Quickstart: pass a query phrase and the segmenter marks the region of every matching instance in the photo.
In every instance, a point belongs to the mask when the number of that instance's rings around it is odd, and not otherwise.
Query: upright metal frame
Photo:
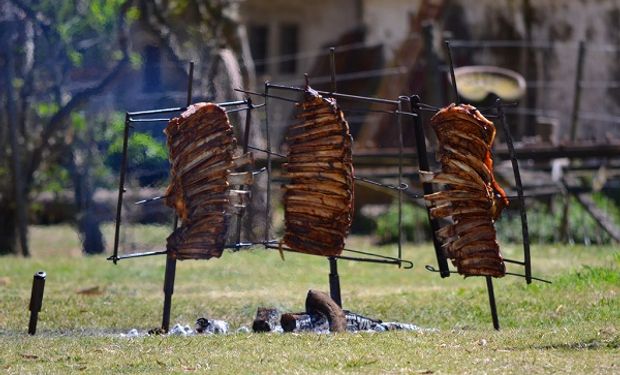
[[[531,272],[531,263],[527,217],[525,209],[523,190],[518,163],[515,152],[509,128],[505,120],[505,116],[502,101],[498,100],[495,107],[497,113],[494,117],[498,118],[504,129],[516,183],[521,216],[522,230],[524,250],[524,261],[520,261],[505,259],[503,260],[509,263],[518,264],[524,266],[526,283],[531,283],[533,279],[546,282],[548,281],[532,277]],[[438,271],[442,277],[448,277],[453,272],[449,270],[446,257],[443,253],[437,246],[439,242],[435,233],[436,229],[439,229],[437,222],[433,223],[433,219],[429,217],[433,231],[432,235],[439,267]],[[494,328],[498,331],[500,328],[494,291],[493,280],[491,276],[485,276],[491,314]],[[420,168],[424,167],[428,171],[428,162],[426,158],[423,129],[421,125],[417,123],[416,130],[416,143],[418,147],[418,155]],[[460,99],[458,91],[451,51],[449,41],[445,41],[446,50],[449,64],[449,69],[454,98],[456,104],[460,104]],[[420,109],[419,98],[413,96],[412,101],[414,107]],[[432,185],[429,184],[424,187],[425,193],[432,192]],[[436,271],[433,267],[427,266],[427,270]],[[517,276],[524,276],[507,272],[505,273]]]
[[[392,106],[395,110],[361,110],[371,112],[381,112],[397,116],[398,136],[398,187],[361,177],[355,177],[355,180],[398,191],[399,222],[398,251],[397,257],[386,256],[352,249],[343,249],[358,256],[341,255],[328,257],[330,296],[342,307],[340,282],[337,259],[352,261],[396,265],[408,269],[414,267],[412,262],[402,259],[402,204],[403,194],[410,199],[419,199],[424,197],[408,191],[409,185],[402,183],[403,171],[403,121],[408,118],[413,127],[419,168],[423,170],[430,170],[426,148],[424,131],[421,120],[422,111],[435,112],[440,109],[423,103],[417,95],[402,97],[395,100],[347,94],[337,92],[335,64],[335,48],[330,48],[331,91],[318,91],[321,95],[347,101],[382,104]],[[264,86],[264,93],[259,93],[238,89],[234,89],[250,95],[264,97],[264,104],[254,105],[249,95],[247,100],[218,103],[224,107],[242,106],[226,112],[247,111],[244,134],[243,151],[254,150],[265,153],[267,164],[267,200],[265,212],[265,231],[263,241],[255,242],[242,242],[241,231],[242,209],[235,230],[235,243],[225,247],[237,250],[243,247],[261,245],[268,249],[276,249],[280,251],[293,251],[270,238],[270,217],[272,170],[273,156],[282,158],[286,157],[273,151],[270,138],[269,109],[269,98],[291,102],[295,100],[270,94],[271,90],[303,92],[304,88],[273,84],[267,81]],[[165,250],[119,255],[120,229],[122,222],[122,208],[127,170],[129,131],[137,123],[170,121],[168,118],[139,118],[145,116],[178,112],[185,110],[192,102],[193,62],[190,65],[187,100],[186,107],[166,108],[126,113],[123,137],[123,152],[121,160],[113,255],[107,258],[116,264],[119,260],[156,255],[167,255],[164,283],[164,301],[162,327],[164,331],[169,331],[170,315],[176,270],[176,257]],[[486,117],[498,119],[504,128],[515,177],[520,208],[524,243],[524,261],[504,259],[505,262],[521,265],[525,267],[525,275],[507,272],[506,274],[525,278],[528,284],[533,280],[548,281],[531,276],[531,263],[528,232],[523,191],[518,164],[510,132],[505,120],[504,108],[508,104],[498,101],[493,108],[497,114]],[[265,121],[266,149],[260,149],[249,144],[252,110],[265,106]],[[426,265],[427,270],[440,273],[442,278],[447,277],[456,272],[450,270],[447,261],[435,232],[440,226],[438,221],[429,217],[432,230],[432,236],[439,269]],[[499,322],[492,281],[492,277],[486,277],[486,281],[492,318],[495,329],[499,329]],[[449,42],[446,42],[453,88],[457,104],[459,100]],[[422,186],[425,195],[433,192],[433,185],[425,182]],[[135,204],[145,204],[165,198],[161,196],[137,202]],[[175,217],[173,230],[177,228],[177,218]]]
[[[404,189],[402,185],[402,161],[403,157],[402,132],[402,117],[416,115],[402,110],[403,99],[393,100],[337,93],[337,87],[335,61],[335,48],[331,47],[330,52],[330,64],[331,92],[318,91],[319,94],[329,97],[358,102],[387,104],[397,107],[395,111],[384,111],[398,116],[398,123],[400,136],[399,145],[399,186],[395,187],[367,179],[355,178],[358,180],[398,191],[399,219],[402,218],[402,194]],[[391,257],[350,249],[344,249],[344,251],[366,256],[365,257],[343,256],[328,256],[330,297],[340,306],[342,306],[341,287],[338,269],[338,259],[353,261],[392,264],[408,269],[414,267],[411,262],[402,259],[402,227],[401,220],[399,220],[399,232],[398,253],[396,257]],[[268,103],[270,98],[290,102],[296,102],[295,100],[270,94],[270,89],[299,92],[304,92],[305,88],[273,84],[267,81],[265,84],[264,93],[259,93],[243,90],[237,90],[247,94],[261,96],[265,101],[267,149],[263,150],[251,147],[253,149],[266,152],[267,156],[268,176],[267,202],[268,208],[270,204],[271,176],[271,156],[275,154],[271,148],[269,133],[269,116]],[[281,245],[265,244],[266,248],[289,251],[295,251]],[[267,230],[264,239],[268,238]],[[281,157],[285,155],[276,155]]]
[[[176,272],[176,255],[166,250],[145,252],[119,255],[120,229],[122,222],[122,210],[127,172],[129,133],[135,124],[144,123],[169,122],[170,118],[140,118],[144,116],[148,116],[181,112],[191,105],[192,99],[192,89],[194,64],[192,61],[189,66],[189,73],[186,106],[133,112],[127,112],[125,116],[125,123],[123,133],[123,140],[116,217],[113,255],[108,258],[115,264],[121,259],[125,259],[159,255],[166,255],[166,263],[163,288],[164,296],[162,320],[162,331],[168,332],[170,325],[170,317]],[[243,150],[247,153],[251,117],[250,113],[253,109],[262,107],[253,104],[250,98],[245,100],[218,103],[219,106],[228,107],[245,106],[245,107],[228,110],[227,113],[241,111],[247,111]],[[234,248],[247,247],[253,244],[240,243],[240,224],[243,214],[241,210],[239,217],[236,233],[237,242],[233,245],[227,245],[227,248]],[[135,204],[144,204],[154,202],[166,197],[160,196],[137,202]],[[177,227],[179,218],[175,215],[173,223],[173,232]]]

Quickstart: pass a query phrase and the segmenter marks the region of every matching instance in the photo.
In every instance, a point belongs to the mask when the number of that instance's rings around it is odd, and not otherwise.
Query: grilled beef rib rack
[[[300,252],[319,255],[336,256],[341,254],[351,224],[353,211],[353,186],[352,139],[348,125],[341,110],[337,106],[334,99],[324,98],[311,88],[306,88],[302,101],[297,104],[297,122],[288,128],[286,140],[288,147],[287,163],[284,164],[284,177],[289,178],[289,183],[284,186],[285,230],[283,241],[290,249]]]
[[[425,195],[425,199],[430,206],[430,213],[433,218],[452,218],[452,223],[437,230],[436,234],[442,242],[446,256],[450,258],[459,273],[468,276],[488,276],[501,277],[505,275],[505,265],[496,238],[494,223],[509,202],[504,191],[494,179],[491,151],[496,132],[494,124],[488,120],[473,106],[452,104],[437,113],[431,120],[431,125],[439,141],[438,159],[442,168],[440,172],[420,171],[422,182],[440,183],[446,185],[446,190]]]
[[[189,106],[179,117],[171,119],[164,131],[167,137],[171,167],[171,182],[167,189],[165,204],[175,209],[182,223],[167,239],[167,250],[176,255],[177,259],[208,259],[212,257],[220,257],[225,247],[231,214],[237,207],[244,207],[250,192],[230,188],[235,185],[248,185],[252,183],[252,172],[232,173],[235,169],[254,163],[251,152],[235,158],[236,144],[232,126],[224,109],[212,103],[197,103]]]

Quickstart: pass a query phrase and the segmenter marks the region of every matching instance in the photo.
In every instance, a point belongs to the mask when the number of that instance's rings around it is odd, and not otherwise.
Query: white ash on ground
[[[305,311],[296,313],[284,313],[273,307],[259,307],[252,325],[252,330],[244,326],[237,329],[235,333],[266,332],[271,333],[304,332],[322,334],[336,332],[372,332],[399,331],[429,332],[438,331],[434,329],[425,329],[411,323],[391,322],[385,322],[381,320],[367,317],[341,308],[327,293],[315,290],[309,290],[306,298]],[[179,336],[208,335],[227,334],[231,333],[229,323],[223,320],[212,319],[201,317],[196,320],[194,328],[187,325],[177,324],[166,334]],[[151,330],[143,334],[133,328],[126,334],[122,334],[123,337],[135,337],[150,334],[165,334],[162,329]]]
[[[228,333],[229,329],[229,325],[226,321],[213,319],[209,319],[202,317],[197,319],[195,326],[196,333],[207,334],[224,334]]]

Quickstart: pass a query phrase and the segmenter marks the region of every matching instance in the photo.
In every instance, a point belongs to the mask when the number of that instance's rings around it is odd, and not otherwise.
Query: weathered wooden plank
[[[588,193],[576,193],[578,194],[573,194],[577,200],[584,208],[602,229],[612,237],[616,242],[620,242],[620,227],[611,219],[607,213],[598,207],[593,199],[592,195]]]

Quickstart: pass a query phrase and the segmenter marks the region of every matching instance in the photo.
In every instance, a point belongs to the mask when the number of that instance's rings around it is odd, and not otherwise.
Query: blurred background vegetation
[[[601,135],[608,142],[619,120],[611,111],[619,101],[617,58],[620,50],[603,44],[618,45],[618,5],[609,1],[585,2],[592,13],[602,16],[579,19],[589,25],[573,22],[581,3],[572,1],[559,11],[549,2],[489,2],[473,8],[460,1],[379,2],[370,0],[331,2],[321,8],[302,1],[276,2],[217,0],[93,0],[0,0],[0,249],[0,254],[28,254],[28,224],[71,223],[81,236],[83,253],[98,254],[110,249],[100,225],[114,220],[125,111],[178,106],[186,102],[189,61],[195,61],[194,101],[240,99],[234,87],[261,88],[261,79],[296,84],[304,71],[310,72],[316,88],[329,83],[327,46],[337,45],[338,88],[345,92],[388,97],[411,92],[420,93],[427,103],[442,105],[449,102],[441,38],[462,39],[454,51],[457,65],[502,65],[521,73],[528,83],[522,116],[509,117],[519,147],[543,140],[554,148],[569,124],[571,79],[556,74],[573,69],[581,27],[594,44],[585,55],[584,101],[605,105],[599,113],[574,112],[587,125],[579,130],[588,142]],[[163,208],[151,206],[139,212],[131,202],[161,193],[168,180],[168,161],[162,125],[132,129],[129,141],[130,174],[125,212],[127,224],[169,224],[171,214]],[[526,198],[531,240],[540,243],[561,242],[605,245],[614,241],[557,180],[550,182],[558,189],[557,197]],[[370,235],[376,244],[393,243],[398,237],[398,211],[391,195],[367,190],[365,185],[356,185],[356,214],[352,233]],[[619,224],[618,165],[613,159],[596,158],[582,162],[563,164],[567,173],[582,168],[578,187],[591,192],[595,205],[614,222]],[[392,122],[345,112],[360,148],[372,144],[392,146],[396,138]],[[428,242],[430,230],[423,202],[404,200],[402,215],[404,241]],[[500,241],[522,242],[518,210],[512,207],[497,224]],[[550,176],[557,160],[521,161],[523,168]],[[290,119],[290,105],[278,113],[273,102],[273,128],[280,136]],[[257,113],[251,141],[261,146],[264,114]],[[256,214],[264,209],[264,191],[253,191]],[[527,188],[537,189],[538,174],[526,176]],[[380,165],[367,174],[387,175],[394,172]],[[408,176],[415,176],[416,163],[406,166]],[[504,174],[501,184],[514,186],[514,182]],[[413,142],[412,133],[405,134],[406,146]],[[413,189],[419,188],[415,177],[408,180]],[[340,17],[344,8],[352,12],[347,19]],[[281,225],[282,216],[273,217],[274,226]],[[484,37],[492,40],[477,44]]]

